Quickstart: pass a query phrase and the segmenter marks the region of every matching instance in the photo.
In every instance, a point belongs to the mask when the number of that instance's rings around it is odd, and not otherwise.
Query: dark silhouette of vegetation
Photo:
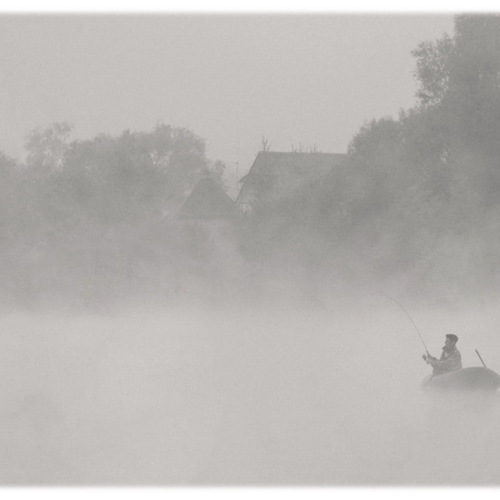
[[[394,118],[386,117],[366,122],[352,139],[345,162],[319,178],[310,179],[288,196],[266,203],[251,217],[243,217],[229,224],[210,221],[181,221],[178,216],[182,204],[199,180],[207,177],[223,187],[224,162],[207,159],[204,141],[190,131],[160,124],[151,132],[125,132],[116,137],[102,134],[87,140],[70,140],[72,127],[64,122],[30,132],[26,142],[27,158],[21,164],[0,153],[0,212],[1,296],[3,303],[31,305],[58,300],[94,305],[145,293],[170,299],[203,287],[210,293],[257,289],[255,283],[280,274],[315,298],[336,291],[398,288],[399,292],[427,298],[448,300],[495,291],[499,287],[500,251],[500,18],[495,15],[457,15],[454,32],[435,41],[423,41],[414,51],[417,88],[415,105]],[[270,148],[263,137],[262,150]]]
[[[367,122],[352,139],[348,151],[348,161],[325,177],[303,187],[294,196],[272,206],[253,232],[261,238],[260,247],[272,251],[280,261],[291,255],[293,264],[318,269],[318,285],[326,291],[333,283],[361,289],[397,287],[400,293],[450,300],[496,290],[499,284],[500,258],[499,222],[500,210],[500,17],[495,15],[456,16],[453,36],[445,35],[434,42],[424,41],[415,49],[417,90],[415,107],[400,112],[397,118],[382,118]]]
[[[30,305],[58,300],[69,301],[78,305],[92,305],[132,293],[148,282],[159,287],[168,295],[176,286],[176,268],[185,259],[182,249],[182,236],[177,217],[186,196],[201,178],[211,177],[220,185],[224,165],[220,162],[211,163],[206,157],[204,141],[190,131],[160,124],[151,132],[124,132],[117,137],[102,134],[88,140],[70,141],[71,126],[65,122],[29,132],[26,143],[27,156],[24,164],[18,164],[4,155],[0,155],[1,209],[2,294],[3,303]]]

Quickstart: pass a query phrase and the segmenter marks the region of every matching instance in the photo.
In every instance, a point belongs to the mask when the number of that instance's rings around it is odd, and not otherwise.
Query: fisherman
[[[423,359],[433,367],[433,376],[442,374],[461,369],[462,368],[461,355],[456,346],[458,339],[457,335],[447,333],[444,347],[440,359],[435,358],[427,353],[423,355]]]

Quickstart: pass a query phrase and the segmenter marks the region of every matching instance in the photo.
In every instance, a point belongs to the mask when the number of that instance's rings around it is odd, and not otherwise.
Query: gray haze
[[[392,302],[383,297],[371,296],[358,301],[356,307],[333,303],[325,310],[233,306],[217,309],[176,307],[162,312],[155,310],[130,311],[110,316],[84,316],[8,314],[2,317],[1,384],[0,481],[4,484],[342,485],[461,485],[498,485],[500,430],[498,397],[488,405],[472,400],[456,401],[454,406],[441,407],[422,392],[419,384],[429,371],[420,358],[422,347],[409,321]],[[474,311],[412,310],[434,354],[441,348],[443,331],[457,332],[465,365],[478,365],[473,348],[499,353],[499,307],[485,307]],[[486,357],[486,362],[498,369],[498,360]]]
[[[409,318],[387,294],[398,298],[411,313],[432,354],[439,356],[446,333],[458,334],[464,367],[481,365],[474,352],[477,348],[490,368],[500,371],[500,310],[496,294],[500,264],[495,186],[487,175],[452,177],[454,191],[445,202],[406,184],[413,162],[388,164],[396,173],[395,188],[387,179],[384,160],[372,170],[352,169],[353,177],[342,180],[343,167],[296,195],[295,204],[282,205],[262,219],[186,220],[178,216],[188,195],[204,180],[223,190],[214,161],[226,161],[230,174],[246,174],[265,134],[275,152],[316,145],[320,151],[342,153],[365,121],[393,114],[415,103],[411,49],[452,29],[452,16],[157,16],[110,17],[62,16],[4,16],[0,18],[0,151],[22,159],[24,134],[37,125],[26,161],[17,163],[1,154],[0,274],[0,485],[360,485],[498,485],[500,465],[499,394],[442,399],[429,397],[420,386],[430,370],[421,358],[425,350]],[[42,129],[55,121],[73,122],[75,142],[67,142],[65,125]],[[442,207],[451,235],[432,225]],[[226,171],[226,189],[234,196],[236,184]],[[388,198],[402,203],[391,210],[383,211]],[[392,197],[392,190],[418,195]],[[482,204],[482,192],[490,194],[486,208]],[[398,218],[404,207],[407,227]],[[428,133],[427,121],[416,131]],[[415,153],[428,152],[425,142]],[[471,179],[480,187],[468,190]]]
[[[57,121],[69,121],[75,125],[74,137],[87,138],[102,132],[116,134],[126,129],[148,130],[159,121],[176,126],[188,127],[207,140],[209,155],[227,162],[230,187],[234,195],[237,162],[240,178],[248,171],[264,134],[275,151],[290,151],[292,147],[317,145],[324,152],[345,152],[349,141],[365,120],[394,114],[412,104],[414,98],[413,61],[409,52],[422,40],[433,40],[452,29],[452,15],[306,15],[296,16],[218,15],[92,16],[0,16],[0,110],[3,118],[0,124],[0,149],[13,156],[22,156],[24,136],[30,129]]]

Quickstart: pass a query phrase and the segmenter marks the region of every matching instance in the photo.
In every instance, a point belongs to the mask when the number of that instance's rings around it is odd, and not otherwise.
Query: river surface
[[[421,390],[421,381],[430,371],[421,358],[424,349],[409,319],[391,303],[374,300],[361,304],[333,304],[321,309],[280,307],[222,307],[130,308],[113,314],[25,313],[4,313],[0,320],[0,484],[36,485],[494,485],[500,483],[500,406],[497,396],[486,403],[469,399],[445,403],[431,399]],[[432,354],[439,355],[446,333],[457,333],[465,367],[481,364],[473,350],[477,348],[490,368],[500,372],[500,314],[495,307],[449,311],[412,309],[412,314]]]

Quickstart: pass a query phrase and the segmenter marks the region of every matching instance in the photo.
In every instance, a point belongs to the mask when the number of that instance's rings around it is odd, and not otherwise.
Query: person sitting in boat
[[[433,375],[438,375],[461,369],[462,368],[461,355],[456,346],[458,339],[457,335],[447,333],[444,347],[440,359],[438,359],[428,354],[423,356],[426,363],[431,365],[433,369]]]

